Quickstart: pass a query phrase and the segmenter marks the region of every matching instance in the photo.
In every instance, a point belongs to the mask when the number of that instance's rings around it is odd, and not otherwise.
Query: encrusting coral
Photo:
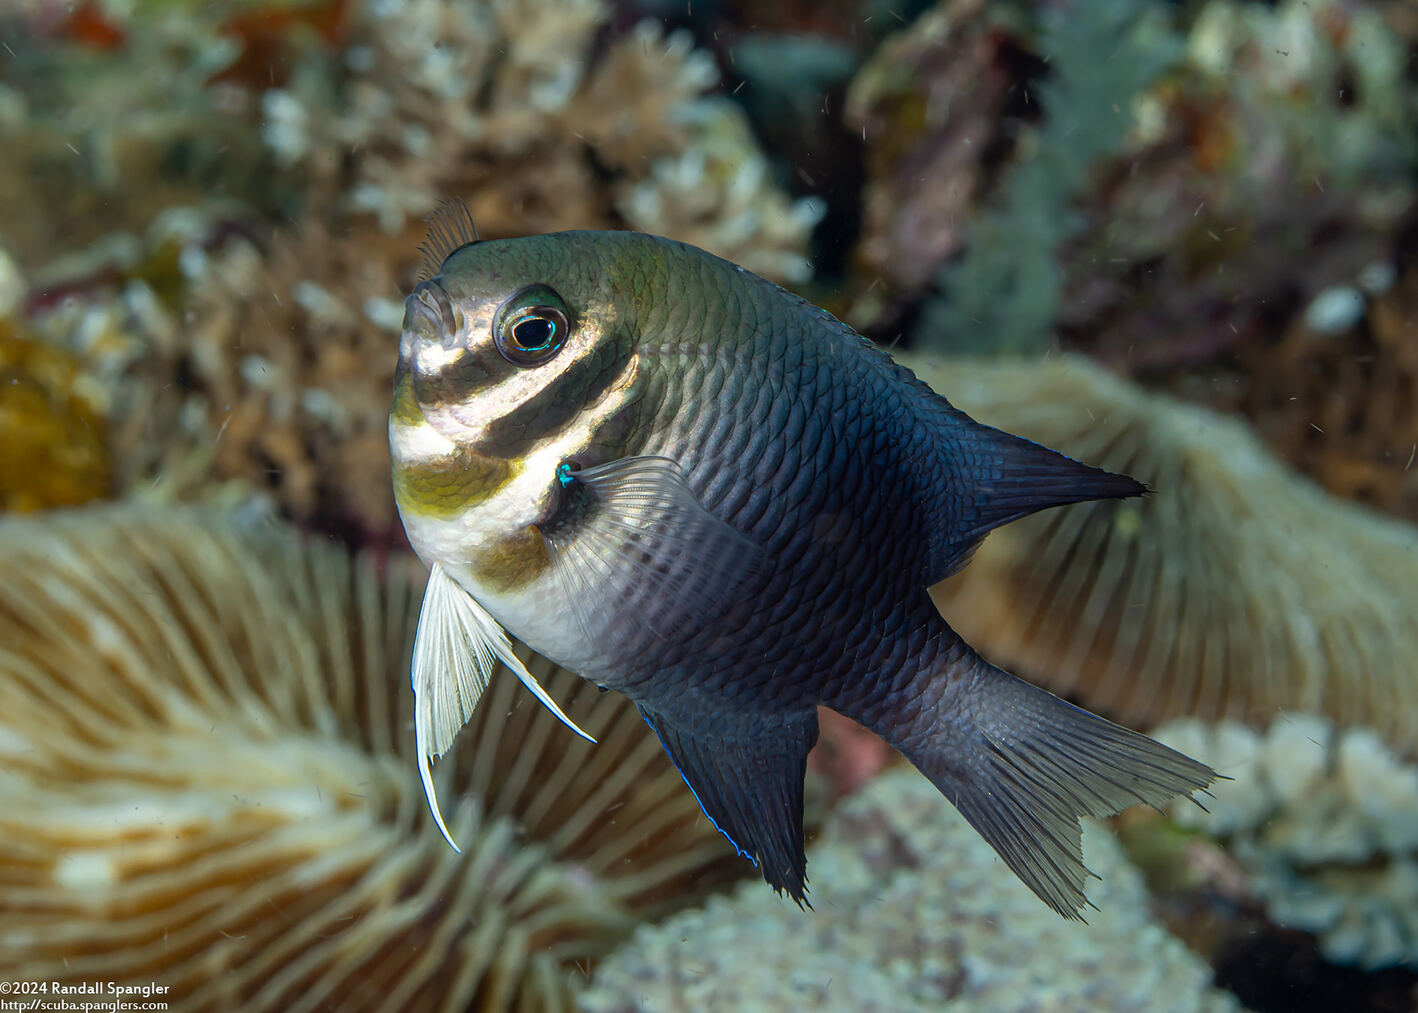
[[[632,707],[546,662],[529,661],[538,678],[600,743],[592,747],[569,734],[505,672],[496,674],[462,744],[435,769],[461,855],[446,847],[428,815],[413,756],[412,699],[406,679],[422,574],[404,556],[377,561],[217,511],[120,505],[0,521],[0,973],[11,978],[165,984],[163,999],[187,1009],[567,1008],[575,980],[643,917],[663,912],[734,872],[738,864]]]
[[[1418,751],[1418,683],[1411,661],[1418,651],[1418,531],[1334,498],[1285,468],[1243,423],[1140,389],[1079,358],[1056,356],[1037,363],[901,358],[970,415],[1095,465],[1133,475],[1156,491],[1137,500],[1069,507],[1011,524],[987,537],[968,568],[934,590],[946,619],[994,660],[1128,724],[1147,727],[1181,716],[1263,723],[1280,710],[1326,714],[1341,728],[1371,727],[1401,754]]]
[[[714,1009],[799,1010],[887,1013],[938,1010],[1034,1011],[1044,1009],[1220,1011],[1237,1009],[1234,999],[1210,987],[1210,969],[1148,915],[1146,891],[1109,832],[1086,820],[1083,839],[1086,860],[1103,878],[1089,889],[1100,910],[1090,912],[1087,927],[1061,920],[1009,874],[990,848],[919,773],[903,769],[881,775],[835,810],[809,853],[814,875],[814,911],[806,916],[753,883],[656,926],[645,926],[599,968],[589,989],[577,1000],[583,1013],[669,1012]]]
[[[104,416],[107,403],[102,386],[84,371],[78,357],[35,340],[16,323],[28,294],[27,283],[14,259],[0,245],[0,513],[27,512],[59,506],[76,505],[108,495],[112,485]]]
[[[1339,732],[1324,718],[1280,713],[1262,733],[1230,721],[1211,725],[1189,718],[1167,724],[1154,733],[1162,741],[1225,772],[1232,780],[1217,783],[1206,810],[1193,806],[1170,806],[1167,813],[1180,825],[1222,842],[1247,873],[1247,886],[1278,925],[1315,933],[1330,960],[1372,967],[1400,964],[1418,965],[1418,769],[1399,760],[1366,728]]]

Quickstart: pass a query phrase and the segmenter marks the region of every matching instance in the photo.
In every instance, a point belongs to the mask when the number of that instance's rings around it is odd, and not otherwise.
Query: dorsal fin
[[[1150,490],[1131,477],[1092,467],[1025,439],[967,420],[959,439],[970,466],[971,488],[958,507],[958,514],[950,532],[951,541],[933,553],[930,583],[938,582],[960,569],[983,537],[992,529],[1044,509],[1080,502],[1142,495]]]
[[[470,211],[465,202],[458,198],[449,198],[442,201],[426,219],[428,227],[424,241],[420,245],[419,249],[423,259],[419,281],[424,281],[434,276],[451,253],[468,243],[477,242],[479,237]]]

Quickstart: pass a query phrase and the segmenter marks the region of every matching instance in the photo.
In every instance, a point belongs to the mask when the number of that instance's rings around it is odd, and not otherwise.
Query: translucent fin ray
[[[1173,798],[1204,790],[1218,776],[1209,767],[1139,734],[1104,720],[985,662],[947,630],[940,635],[954,642],[941,649],[935,669],[923,672],[923,678],[940,683],[932,718],[924,721],[914,712],[895,711],[866,715],[869,725],[904,753],[964,815],[1022,881],[1052,909],[1067,918],[1078,918],[1087,901],[1084,890],[1089,873],[1082,861],[1080,817],[1105,817],[1137,804],[1159,806]]]
[[[459,197],[442,200],[426,220],[428,227],[424,241],[418,246],[423,260],[418,281],[425,281],[437,274],[446,258],[462,246],[478,241],[479,237],[470,210]]]
[[[415,734],[421,782],[438,829],[455,851],[459,850],[443,820],[433,784],[430,761],[446,752],[470,717],[499,660],[560,720],[587,741],[596,741],[576,725],[549,696],[513,651],[511,641],[494,618],[448,574],[441,564],[433,564],[420,611],[413,651],[411,682],[415,697]]]
[[[664,457],[633,457],[570,473],[571,487],[585,490],[582,502],[542,532],[556,572],[585,638],[613,657],[642,651],[713,619],[724,610],[732,593],[756,567],[761,550],[752,540],[706,510],[686,484],[678,464]]]

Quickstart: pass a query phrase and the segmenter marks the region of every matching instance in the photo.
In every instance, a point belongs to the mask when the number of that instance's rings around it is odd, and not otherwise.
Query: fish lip
[[[405,301],[404,331],[427,336],[445,347],[451,347],[457,340],[459,329],[451,298],[435,277],[419,283]]]

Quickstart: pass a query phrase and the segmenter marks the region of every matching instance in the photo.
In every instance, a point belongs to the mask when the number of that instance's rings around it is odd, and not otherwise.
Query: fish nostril
[[[433,279],[417,285],[406,301],[405,331],[426,332],[428,336],[446,346],[452,344],[458,336],[459,328],[451,300],[446,291]]]

